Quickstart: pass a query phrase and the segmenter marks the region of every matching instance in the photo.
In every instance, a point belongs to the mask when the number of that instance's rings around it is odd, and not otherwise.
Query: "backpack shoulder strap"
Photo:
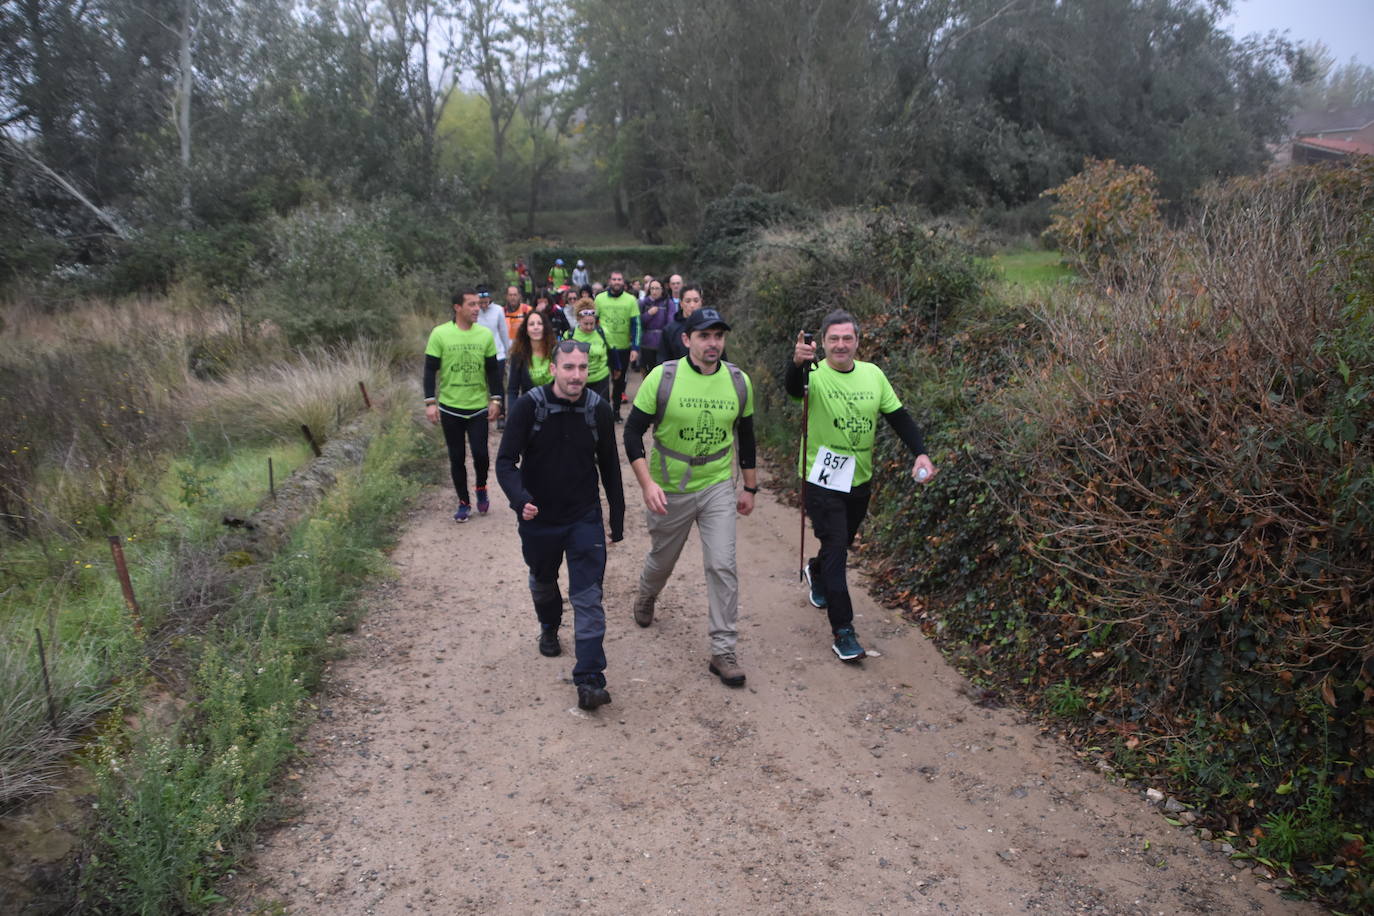
[[[725,362],[725,366],[729,372],[736,391],[739,402],[739,412],[737,420],[743,418],[748,401],[748,387],[743,372],[733,363]]]
[[[661,423],[665,413],[668,400],[674,383],[680,360],[674,359],[661,364],[661,374],[656,395],[656,408],[652,423],[656,429]]]
[[[596,417],[597,407],[604,401],[598,393],[588,388],[586,392],[586,400],[583,410],[586,422],[591,433],[594,444],[599,442],[599,430]]]
[[[533,401],[535,409],[534,420],[530,433],[531,437],[538,433],[549,414],[549,406],[542,386],[532,386],[527,393]]]

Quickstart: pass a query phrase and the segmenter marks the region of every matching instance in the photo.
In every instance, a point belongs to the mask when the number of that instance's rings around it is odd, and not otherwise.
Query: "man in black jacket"
[[[605,681],[603,582],[606,560],[605,532],[598,488],[598,473],[609,503],[611,542],[622,541],[625,506],[611,405],[586,387],[589,346],[580,340],[559,341],[552,353],[552,383],[526,392],[512,405],[496,461],[497,478],[519,520],[518,524],[535,611],[541,625],[540,652],[549,658],[562,654],[557,632],[563,612],[557,572],[567,554],[570,598],[574,613],[575,661],[573,676],[581,709],[593,709],[611,701]]]

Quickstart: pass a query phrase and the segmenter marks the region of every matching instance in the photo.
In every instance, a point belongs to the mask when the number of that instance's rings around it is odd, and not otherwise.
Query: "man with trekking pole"
[[[818,555],[801,565],[811,605],[827,610],[833,637],[832,650],[841,661],[857,662],[866,656],[853,627],[853,607],[846,583],[846,555],[866,514],[869,500],[877,417],[882,416],[916,457],[911,472],[916,481],[927,484],[937,472],[925,450],[922,434],[897,397],[883,371],[873,363],[856,360],[860,326],[849,312],[833,311],[823,319],[819,333],[825,359],[816,366],[817,345],[806,332],[799,333],[784,384],[789,395],[804,402],[802,445],[798,466],[803,488],[803,538],[805,517],[809,513],[820,548]]]

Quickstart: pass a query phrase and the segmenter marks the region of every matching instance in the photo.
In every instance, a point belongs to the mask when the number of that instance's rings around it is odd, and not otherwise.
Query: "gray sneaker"
[[[740,687],[744,685],[747,676],[739,665],[734,651],[712,655],[709,665],[709,670],[714,674],[726,685],[732,687]]]
[[[651,625],[654,615],[656,596],[649,596],[641,594],[636,597],[633,607],[633,614],[635,622],[641,627],[647,627]]]

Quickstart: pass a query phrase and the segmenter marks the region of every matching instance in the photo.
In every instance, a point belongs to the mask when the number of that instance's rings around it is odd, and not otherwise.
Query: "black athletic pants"
[[[621,412],[621,397],[625,394],[628,381],[630,349],[610,349],[608,356],[608,361],[613,371],[612,378],[611,404],[616,415]]]
[[[488,444],[488,414],[485,408],[473,416],[466,418],[452,414],[449,408],[440,407],[440,420],[449,456],[452,480],[460,502],[470,505],[466,468],[465,440],[471,447],[477,488],[486,488],[490,463]]]
[[[803,497],[806,510],[811,519],[815,535],[820,542],[819,554],[808,561],[814,587],[827,599],[827,612],[833,633],[844,627],[851,627],[853,622],[853,606],[847,589],[846,568],[847,553],[866,514],[870,493],[870,482],[856,486],[848,493],[828,489],[806,482]]]

